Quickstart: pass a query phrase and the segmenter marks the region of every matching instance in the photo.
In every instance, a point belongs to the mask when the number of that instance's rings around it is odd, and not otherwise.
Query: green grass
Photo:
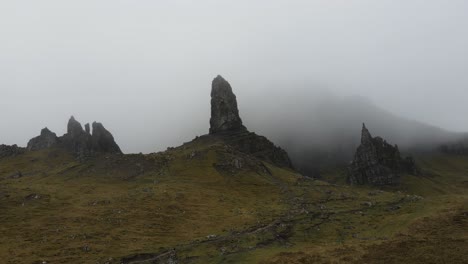
[[[375,195],[368,195],[374,190],[369,187],[351,187],[344,184],[343,169],[330,169],[327,176],[337,184],[305,179],[293,171],[265,164],[270,173],[260,170],[253,165],[230,171],[221,171],[213,165],[227,158],[242,154],[229,152],[220,141],[196,141],[162,153],[146,155],[100,156],[81,163],[61,150],[30,152],[20,156],[0,160],[0,255],[5,263],[31,263],[42,261],[53,263],[118,263],[121,257],[142,253],[158,253],[174,248],[181,263],[247,263],[327,263],[358,262],[373,263],[389,248],[393,259],[401,261],[404,255],[398,255],[398,247],[415,243],[413,238],[439,240],[459,246],[459,241],[466,241],[466,222],[453,222],[452,218],[468,210],[467,190],[468,158],[445,156],[423,157],[417,160],[424,171],[424,176],[404,176],[400,189],[387,189]],[[418,245],[423,249],[412,253],[437,252],[436,245],[429,243]],[[432,229],[441,229],[442,223],[449,223],[444,230],[450,236],[434,233]],[[24,176],[17,179],[7,177],[20,170]],[[462,258],[462,253],[453,250],[453,259]],[[412,195],[420,195],[424,199],[412,201]],[[40,194],[40,199],[26,198],[32,194]],[[396,210],[389,210],[394,205],[401,206]]]

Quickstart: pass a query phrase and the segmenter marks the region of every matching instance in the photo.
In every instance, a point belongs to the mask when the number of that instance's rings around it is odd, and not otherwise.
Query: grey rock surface
[[[451,155],[457,155],[468,156],[468,136],[466,136],[454,142],[449,142],[444,144],[439,147],[439,150],[443,153]]]
[[[60,138],[60,145],[80,157],[89,156],[91,153],[91,136],[83,130],[82,126],[72,115],[68,122],[67,129],[67,133]]]
[[[92,134],[89,123],[85,124],[85,130],[78,121],[72,116],[69,120],[67,126],[67,133],[60,137],[57,137],[56,134],[45,128],[41,131],[41,135],[30,140],[27,149],[31,151],[49,148],[56,146],[67,150],[73,153],[78,157],[81,158],[93,155],[95,153],[115,153],[120,154],[122,153],[113,136],[101,123],[94,122],[92,125]]]
[[[277,146],[265,137],[256,134],[251,132],[247,131],[243,132],[228,134],[223,136],[224,141],[230,146],[243,153],[249,154],[259,159],[264,160],[281,167],[293,168],[292,163],[286,151],[281,148]]]
[[[229,131],[245,131],[246,129],[243,125],[239,113],[236,96],[233,92],[230,84],[222,77],[219,75],[212,81],[211,102],[211,111],[210,128],[209,132],[212,134]]]
[[[27,150],[32,151],[44,149],[49,148],[57,144],[58,140],[58,138],[55,133],[51,132],[47,127],[43,129],[42,128],[40,135],[30,140],[27,145]]]
[[[270,141],[267,138],[248,131],[242,123],[239,113],[236,96],[233,92],[231,85],[222,77],[219,75],[212,81],[211,103],[210,135],[213,137],[220,137],[226,144],[243,153],[248,154],[281,167],[294,168],[286,151],[276,146]],[[241,164],[236,162],[236,165]]]
[[[24,153],[25,151],[25,149],[17,146],[16,144],[14,145],[6,145],[2,144],[1,146],[0,144],[0,159],[5,157],[16,156]]]
[[[112,135],[108,130],[106,130],[102,124],[97,122],[93,122],[92,127],[92,149],[94,152],[115,153],[122,153],[119,147],[116,143],[113,136]]]
[[[400,181],[400,176],[402,173],[415,174],[419,174],[419,171],[412,157],[402,158],[399,151],[398,146],[392,146],[380,137],[372,137],[369,131],[363,123],[361,138],[361,144],[357,149],[353,161],[348,168],[348,179],[349,183],[362,185],[367,184],[378,186],[387,185],[397,185]]]

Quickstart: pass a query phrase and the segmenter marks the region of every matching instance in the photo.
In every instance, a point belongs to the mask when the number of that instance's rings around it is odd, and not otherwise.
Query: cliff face
[[[399,151],[398,146],[392,146],[380,137],[373,138],[363,123],[361,138],[361,144],[357,149],[352,163],[348,168],[348,181],[352,184],[367,184],[379,186],[380,185],[397,185],[400,181],[400,173],[418,174],[419,173],[414,161],[411,157],[402,158]]]

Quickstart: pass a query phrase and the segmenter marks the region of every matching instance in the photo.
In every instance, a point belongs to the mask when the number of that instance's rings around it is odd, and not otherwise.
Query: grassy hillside
[[[283,169],[240,153],[225,145],[222,140],[197,140],[162,153],[146,155],[103,155],[81,162],[59,149],[32,152],[0,160],[0,257],[6,263],[162,263],[169,260],[176,260],[180,263],[435,263],[466,263],[468,195],[468,158],[444,156],[420,158],[419,163],[424,170],[424,177],[406,176],[400,189],[377,190],[366,187],[354,187],[306,178],[289,169]],[[343,177],[339,169],[334,169],[325,174],[328,179],[339,179]]]

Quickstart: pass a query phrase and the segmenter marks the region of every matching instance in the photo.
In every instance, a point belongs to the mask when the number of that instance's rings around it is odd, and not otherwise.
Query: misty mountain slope
[[[157,263],[171,260],[180,263],[242,263],[277,262],[284,258],[293,259],[299,251],[308,256],[320,255],[316,263],[327,263],[332,260],[362,263],[361,259],[384,251],[377,245],[386,241],[405,242],[407,237],[399,238],[396,234],[405,233],[422,218],[435,219],[442,210],[457,215],[467,204],[466,187],[467,158],[446,156],[420,163],[436,177],[413,177],[403,184],[403,192],[378,191],[365,187],[354,187],[335,185],[303,177],[292,170],[283,168],[231,148],[222,137],[201,137],[183,145],[163,152],[145,155],[127,155],[103,154],[79,162],[70,154],[60,149],[46,149],[0,159],[0,198],[1,218],[0,257],[8,263],[99,263]],[[460,247],[467,234],[462,232],[454,232],[453,237],[444,237],[444,242],[455,248]],[[426,254],[448,254],[432,247]],[[417,232],[420,239],[431,238],[427,233]],[[453,224],[447,228],[454,231],[457,225]],[[395,252],[394,257],[405,257]],[[457,258],[464,256],[458,253]]]
[[[346,164],[351,160],[360,139],[360,131],[363,121],[374,135],[382,137],[392,144],[398,144],[403,151],[409,153],[435,151],[442,143],[462,137],[461,133],[450,132],[440,128],[395,115],[379,107],[364,97],[339,97],[329,93],[305,92],[301,94],[294,94],[289,97],[283,96],[282,100],[275,103],[266,98],[261,103],[262,109],[249,108],[248,113],[255,111],[257,113],[245,122],[261,133],[266,135],[288,151],[295,165],[307,174],[312,176],[318,168],[332,164]],[[278,94],[273,91],[270,98],[276,98]]]

